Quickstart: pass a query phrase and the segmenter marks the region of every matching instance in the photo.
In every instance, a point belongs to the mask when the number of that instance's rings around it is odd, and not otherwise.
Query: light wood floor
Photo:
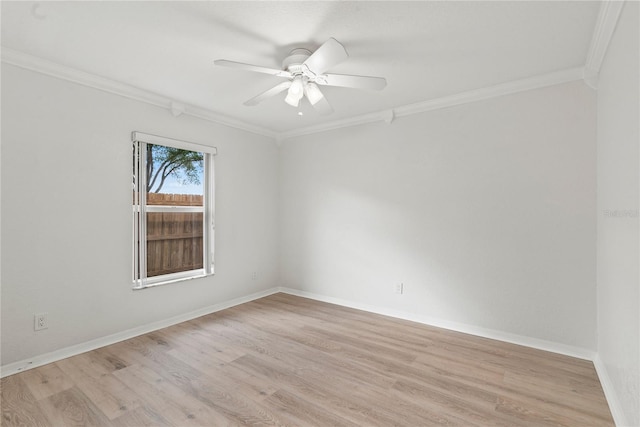
[[[228,425],[407,426],[613,426],[613,422],[592,362],[476,337],[278,293],[262,299],[2,379],[2,426],[51,426],[97,425],[102,426],[221,426]]]

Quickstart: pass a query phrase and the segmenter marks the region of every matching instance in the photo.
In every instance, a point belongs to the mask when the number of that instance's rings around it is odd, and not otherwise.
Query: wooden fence
[[[147,205],[183,206],[203,206],[203,195],[185,194],[174,194],[152,193],[147,193]]]
[[[147,212],[147,276],[149,277],[203,268],[203,213],[197,212]],[[196,195],[149,193],[147,199],[147,206],[203,206],[203,196]]]

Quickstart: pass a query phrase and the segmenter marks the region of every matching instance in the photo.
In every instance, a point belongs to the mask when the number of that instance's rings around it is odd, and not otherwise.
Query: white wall
[[[626,2],[603,64],[600,75],[598,91],[598,147],[597,151],[598,191],[598,254],[597,258],[598,354],[603,363],[615,394],[614,404],[619,403],[622,416],[617,419],[620,425],[640,426],[640,311],[639,236],[638,217],[640,185],[639,150],[640,139],[639,80],[640,75],[638,38],[639,6],[637,2]]]
[[[596,218],[595,134],[596,95],[580,81],[397,119],[393,124],[378,123],[286,140],[281,149],[281,279],[284,286],[331,297],[426,316],[436,319],[536,338],[582,349],[596,350],[595,266]],[[396,296],[393,285],[404,282],[405,294]]]
[[[625,423],[640,426],[640,295],[638,210],[639,206],[638,3],[627,2],[602,69],[596,110],[595,95],[581,83],[560,85],[399,119],[391,125],[379,123],[286,140],[279,154],[271,139],[186,116],[175,118],[162,109],[2,64],[2,295],[2,365],[281,285],[326,296],[541,339],[598,352]],[[216,170],[217,194],[216,276],[137,292],[130,289],[130,133],[133,129],[217,146]],[[33,332],[33,313],[49,312],[50,329]],[[401,281],[406,286],[404,295],[394,295],[394,286]],[[597,207],[596,202],[596,133],[597,137]]]
[[[277,282],[277,148],[271,139],[186,116],[175,118],[166,110],[3,64],[2,79],[2,365],[160,320],[276,286]],[[138,291],[131,291],[131,150],[130,133],[135,130],[217,146],[219,154],[216,158],[216,276]],[[33,332],[33,314],[47,311],[50,325],[48,330]],[[257,280],[250,279],[252,271],[258,272]]]

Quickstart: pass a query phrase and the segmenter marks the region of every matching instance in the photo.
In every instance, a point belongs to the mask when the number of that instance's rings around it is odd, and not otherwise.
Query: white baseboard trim
[[[593,351],[577,347],[490,329],[482,328],[476,326],[453,322],[413,313],[365,304],[286,287],[276,287],[209,306],[183,314],[113,334],[9,364],[0,367],[0,378],[50,363],[154,331],[264,297],[280,292],[388,316],[455,331],[566,355],[595,362],[599,359]],[[601,361],[600,366],[596,365],[599,375],[607,375]],[[612,390],[607,376],[606,380],[610,390]]]
[[[280,292],[343,306],[392,317],[473,335],[538,349],[586,360],[593,361],[596,354],[595,351],[582,348],[506,332],[478,327],[471,325],[448,321],[418,314],[360,303],[352,301],[313,293],[296,289],[284,287],[278,287]]]
[[[209,306],[173,317],[137,327],[75,345],[64,348],[23,360],[7,364],[0,367],[0,378],[1,378],[80,354],[89,351],[125,340],[206,315],[248,302],[274,294],[279,292],[279,288],[271,288],[269,289]]]
[[[83,353],[196,318],[274,294],[279,292],[343,306],[392,317],[478,336],[525,346],[578,358],[593,361],[616,425],[621,427],[628,425],[625,416],[610,378],[602,361],[596,352],[590,350],[558,343],[485,328],[438,319],[413,313],[390,309],[323,295],[286,287],[276,287],[209,306],[183,314],[71,346],[5,365],[0,367],[0,379],[11,375]]]
[[[621,427],[630,426],[627,420],[621,404],[610,377],[603,362],[598,354],[596,354],[593,360],[594,365],[602,387],[616,426]]]

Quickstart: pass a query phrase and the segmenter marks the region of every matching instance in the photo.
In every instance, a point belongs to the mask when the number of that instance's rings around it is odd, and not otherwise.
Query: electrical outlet
[[[395,291],[396,294],[403,294],[403,292],[404,288],[403,283],[398,283],[400,284],[396,284]]]
[[[47,313],[40,313],[34,315],[34,330],[36,331],[46,329],[48,328],[48,324]]]
[[[252,273],[251,278],[252,280],[256,280],[257,278],[257,272],[255,271],[253,272]]]

